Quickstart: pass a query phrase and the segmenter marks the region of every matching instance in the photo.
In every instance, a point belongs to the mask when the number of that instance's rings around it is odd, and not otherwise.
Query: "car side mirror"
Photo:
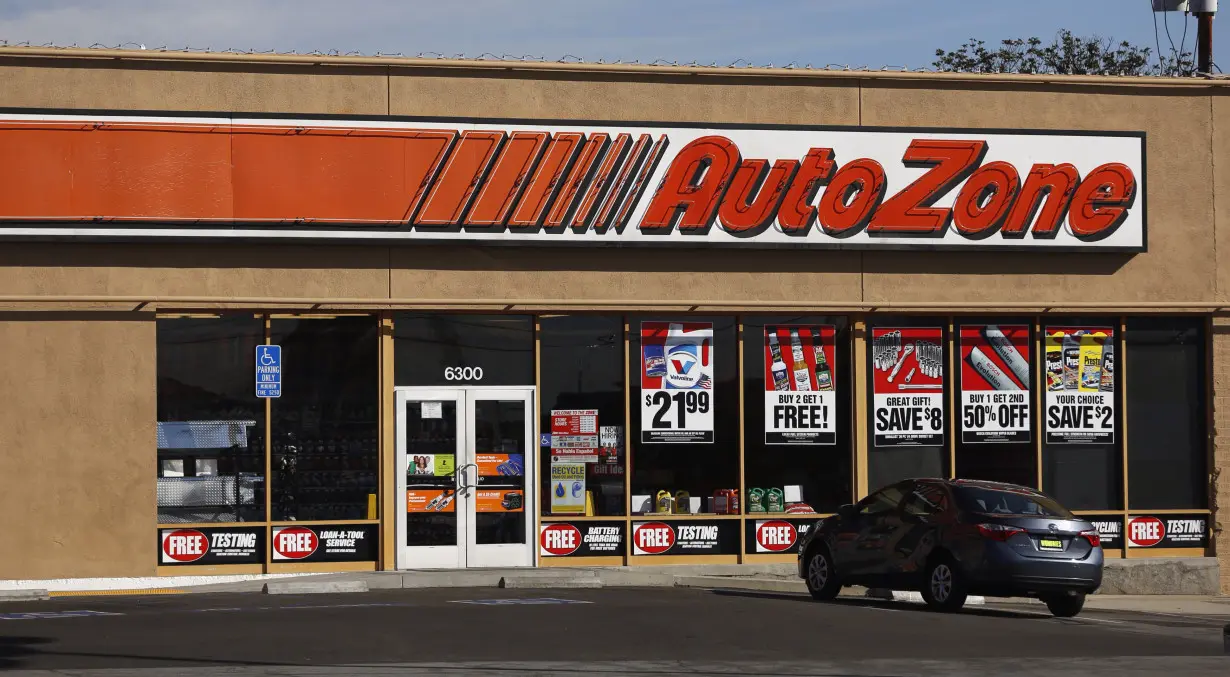
[[[844,520],[852,520],[856,518],[858,514],[858,511],[856,506],[852,504],[846,504],[839,507],[838,512],[839,517]]]

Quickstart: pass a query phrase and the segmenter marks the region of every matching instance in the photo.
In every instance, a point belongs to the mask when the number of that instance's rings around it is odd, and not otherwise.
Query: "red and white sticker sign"
[[[582,541],[582,535],[580,529],[570,524],[562,523],[543,525],[540,532],[540,546],[542,553],[547,556],[565,556],[573,554],[580,548]]]
[[[1166,536],[1165,524],[1159,517],[1132,517],[1128,524],[1128,547],[1152,547],[1163,541]]]
[[[311,556],[319,546],[319,539],[314,530],[303,527],[284,527],[273,529],[273,560],[300,560]]]
[[[179,563],[188,563],[196,561],[205,556],[209,550],[209,538],[200,531],[188,529],[164,530],[162,538],[162,557],[164,561]]]
[[[797,542],[798,534],[794,525],[789,522],[779,520],[757,521],[755,529],[756,553],[778,553],[790,550]]]
[[[0,191],[0,235],[23,237],[138,237],[317,238],[600,245],[889,248],[1144,249],[1144,135],[1139,133],[1061,134],[845,129],[706,128],[702,126],[541,123],[476,123],[451,120],[328,120],[79,115],[9,115],[0,120],[0,157],[30,176],[18,175],[32,189]],[[106,147],[112,151],[108,163],[84,152],[45,162],[49,148]]]
[[[675,544],[675,531],[670,525],[660,522],[636,523],[633,528],[633,555],[655,555],[662,554],[670,550]]]

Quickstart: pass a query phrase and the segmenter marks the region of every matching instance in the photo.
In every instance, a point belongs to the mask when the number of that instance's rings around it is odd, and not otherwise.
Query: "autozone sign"
[[[431,121],[0,115],[0,184],[0,236],[178,237],[273,237],[614,245],[697,245],[875,247],[1021,247],[1143,251],[1144,134],[740,127]]]

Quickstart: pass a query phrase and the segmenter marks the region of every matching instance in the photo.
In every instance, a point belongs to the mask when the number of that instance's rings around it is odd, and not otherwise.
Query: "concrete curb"
[[[354,581],[338,580],[336,581],[297,581],[273,582],[265,584],[262,591],[265,594],[321,594],[344,593],[357,593],[366,592],[370,589],[365,581]]]
[[[714,576],[676,576],[674,582],[674,586],[693,588],[738,590],[758,592],[795,593],[807,593],[806,584],[800,580],[766,579],[754,579]]]
[[[571,577],[557,576],[553,577],[541,576],[511,576],[500,579],[499,588],[546,589],[591,589],[603,587],[603,582],[596,577]]]
[[[51,598],[47,589],[20,589],[18,590],[0,590],[0,602],[37,601],[47,600]]]

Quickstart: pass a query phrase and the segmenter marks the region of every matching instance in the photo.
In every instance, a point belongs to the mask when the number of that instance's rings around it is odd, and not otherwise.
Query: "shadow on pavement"
[[[21,667],[24,657],[44,653],[36,646],[51,643],[52,639],[44,637],[20,636],[0,636],[0,669],[5,669]]]
[[[806,595],[791,593],[780,593],[718,588],[709,590],[710,593],[721,596],[773,599],[819,605],[878,608],[924,614],[937,613],[924,605],[867,598],[840,597],[828,602],[819,602]],[[966,606],[957,615],[972,615],[988,617],[1031,619],[1051,619],[1049,614],[1037,612],[1016,611],[975,606]]]

